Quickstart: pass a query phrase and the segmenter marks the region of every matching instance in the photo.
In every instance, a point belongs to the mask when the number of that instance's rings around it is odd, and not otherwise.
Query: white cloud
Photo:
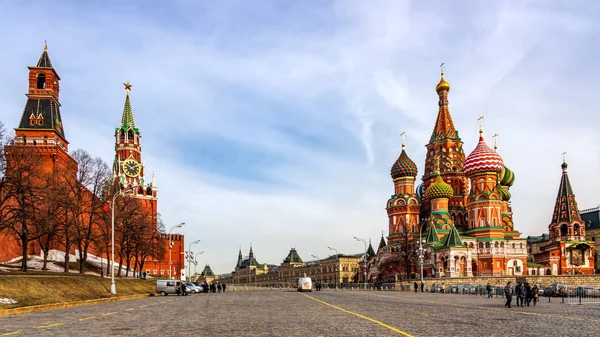
[[[41,51],[39,29],[45,29],[51,57],[61,77],[61,98],[64,124],[72,149],[83,148],[110,161],[113,157],[113,126],[120,121],[124,95],[120,82],[133,82],[132,103],[136,121],[142,132],[147,174],[156,171],[160,197],[159,210],[168,224],[185,221],[187,240],[202,239],[203,261],[211,264],[215,273],[229,272],[234,266],[239,244],[246,255],[250,241],[260,262],[279,263],[294,245],[304,259],[328,255],[327,245],[348,253],[364,249],[352,236],[371,237],[376,245],[383,229],[387,235],[385,203],[393,189],[388,169],[400,152],[400,131],[407,131],[407,150],[422,172],[425,150],[437,113],[437,98],[434,88],[439,78],[439,64],[446,61],[451,113],[469,154],[477,140],[476,117],[486,115],[485,132],[490,144],[493,131],[500,134],[500,152],[518,180],[512,189],[515,226],[527,235],[543,233],[549,221],[560,176],[560,153],[567,150],[571,181],[582,209],[600,203],[596,196],[600,180],[593,179],[600,171],[600,135],[594,97],[596,75],[600,70],[588,56],[598,52],[598,31],[592,11],[566,10],[527,3],[498,3],[493,6],[431,5],[405,1],[378,2],[377,6],[361,1],[339,1],[331,8],[294,8],[293,13],[270,5],[245,11],[237,5],[209,6],[180,1],[181,8],[159,18],[166,21],[155,23],[153,17],[131,5],[118,11],[109,9],[83,13],[83,8],[60,6],[15,7],[7,3],[0,4],[2,26],[12,34],[0,35],[0,55],[4,81],[0,86],[0,117],[9,127],[18,124],[24,101],[27,67],[35,62]],[[258,168],[269,182],[244,180],[248,164],[234,158],[229,166],[237,169],[238,174],[220,174],[186,157],[202,158],[201,146],[217,146],[198,141],[207,135],[275,160]],[[282,124],[318,138],[330,146],[313,146],[283,129]],[[55,17],[53,26],[36,27],[22,17]],[[173,147],[184,142],[185,148]]]

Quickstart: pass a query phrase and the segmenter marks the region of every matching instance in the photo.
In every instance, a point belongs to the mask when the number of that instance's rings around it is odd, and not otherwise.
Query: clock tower
[[[113,175],[118,178],[122,189],[127,189],[132,188],[132,196],[150,201],[148,205],[155,215],[156,211],[157,189],[153,173],[151,182],[145,181],[145,173],[142,158],[141,135],[139,130],[135,125],[133,114],[130,101],[130,93],[132,86],[129,82],[125,82],[126,98],[121,121],[121,125],[115,128],[115,156],[113,164]]]

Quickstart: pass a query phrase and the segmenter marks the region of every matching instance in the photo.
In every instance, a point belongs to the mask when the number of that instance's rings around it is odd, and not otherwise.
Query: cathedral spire
[[[567,171],[568,166],[563,155],[563,162],[561,166],[562,170],[562,175],[557,196],[551,225],[558,225],[562,223],[570,224],[576,221],[581,223],[582,221],[578,208],[574,193],[571,186]]]
[[[450,84],[444,79],[444,63],[440,64],[441,70],[441,78],[436,87],[436,92],[438,93],[439,99],[438,105],[439,107],[438,114],[433,132],[430,139],[430,142],[438,141],[448,139],[458,139],[458,133],[456,130],[451,117],[448,105],[448,93],[450,89]]]

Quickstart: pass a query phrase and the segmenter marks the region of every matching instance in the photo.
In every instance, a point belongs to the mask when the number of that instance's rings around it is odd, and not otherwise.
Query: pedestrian
[[[211,283],[211,289],[212,293],[216,293],[216,285],[213,283],[215,282]]]
[[[518,283],[514,290],[516,298],[516,303],[517,307],[521,306],[521,291],[522,293],[521,283]]]
[[[181,285],[181,291],[183,296],[187,296],[188,295],[187,292],[185,283],[182,282]]]
[[[417,292],[418,292],[418,286],[417,282],[414,282],[414,291]]]
[[[488,282],[486,286],[487,294],[488,294],[488,298],[492,298],[492,288],[490,282]]]
[[[505,297],[506,295],[506,300],[505,307],[510,308],[511,308],[512,297],[513,295],[513,290],[511,284],[511,282],[508,282],[504,289]]]
[[[222,288],[220,282],[218,285],[217,283],[217,287],[219,294],[221,292]]]
[[[530,306],[530,303],[533,298],[533,296],[531,290],[531,285],[530,287],[529,283],[525,283],[525,287],[524,285],[525,291],[525,302],[527,306]]]
[[[526,294],[525,287],[523,283],[521,283],[520,286],[519,296],[520,302],[521,307],[524,307]]]
[[[226,288],[226,284],[224,284],[226,283],[222,284],[222,291],[225,292]]]
[[[442,283],[440,290],[441,293],[445,293],[445,283]]]
[[[535,283],[531,291],[532,291],[533,301],[533,305],[536,306],[537,301],[538,303],[539,289],[538,287]]]
[[[178,296],[179,296],[181,292],[181,282],[177,282],[176,285],[175,289],[177,297]]]
[[[204,293],[208,293],[210,289],[208,284],[207,281],[205,281],[203,287],[203,291]]]
[[[421,291],[423,294],[424,290],[424,283],[421,283]]]

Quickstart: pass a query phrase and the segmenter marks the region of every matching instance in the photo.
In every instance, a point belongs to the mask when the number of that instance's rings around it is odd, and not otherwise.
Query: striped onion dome
[[[499,179],[500,185],[510,187],[514,184],[515,178],[514,172],[513,172],[505,166],[504,166],[501,172],[500,173]]]
[[[481,135],[479,139],[479,142],[475,149],[470,153],[464,163],[463,169],[466,175],[470,176],[477,173],[486,172],[501,172],[504,167],[504,165],[501,157],[485,143],[483,136]]]
[[[454,194],[452,187],[444,181],[438,173],[437,176],[436,181],[428,187],[424,195],[425,199],[430,200],[440,198],[451,198]]]
[[[392,179],[395,179],[403,177],[416,177],[418,172],[416,164],[409,158],[405,151],[403,146],[402,152],[399,157],[393,165],[390,172]]]
[[[420,199],[423,199],[423,183],[420,183],[417,187],[415,191],[415,192]]]

